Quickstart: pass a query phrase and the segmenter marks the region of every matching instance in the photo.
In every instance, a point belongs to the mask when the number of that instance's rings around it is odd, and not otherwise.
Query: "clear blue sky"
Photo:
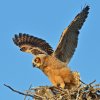
[[[32,60],[33,56],[29,54],[25,53],[19,51],[19,48],[15,46],[12,40],[12,38],[16,32],[17,33],[22,32],[30,34],[44,39],[55,49],[58,42],[61,34],[62,32],[69,24],[85,4],[89,4],[91,9],[90,10],[89,16],[86,21],[80,32],[78,44],[78,46],[70,63],[69,64],[72,70],[76,70],[80,72],[81,76],[81,78],[84,82],[88,83],[96,79],[98,84],[99,83],[100,83],[100,34],[100,0],[0,0],[0,99],[3,100],[23,100],[24,97],[11,91],[7,88],[3,86],[4,82],[6,84],[12,85],[11,86],[18,90],[23,91],[29,88],[30,84],[34,85],[33,86],[33,87],[46,85],[51,85],[50,81],[48,79],[40,70],[35,68],[33,70],[32,65]]]

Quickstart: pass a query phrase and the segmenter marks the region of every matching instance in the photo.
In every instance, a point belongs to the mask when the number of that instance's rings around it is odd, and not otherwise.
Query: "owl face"
[[[32,62],[34,68],[35,67],[40,68],[40,69],[46,66],[47,66],[47,62],[45,61],[47,57],[48,56],[44,54],[40,54],[38,55],[34,58]]]

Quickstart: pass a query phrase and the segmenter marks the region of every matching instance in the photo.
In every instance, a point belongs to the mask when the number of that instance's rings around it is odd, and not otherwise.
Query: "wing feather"
[[[52,48],[45,40],[32,36],[28,34],[23,33],[25,34],[19,33],[19,35],[16,35],[16,33],[13,39],[13,42],[18,46],[19,46],[21,51],[26,52],[27,52],[31,53],[35,55],[40,54],[46,54],[51,55],[53,53],[53,49]]]
[[[84,8],[83,9],[74,19],[68,27],[64,30],[62,34],[58,45],[54,53],[55,56],[60,60],[66,63],[68,63],[73,55],[75,50],[77,46],[78,38],[79,31],[84,23],[87,17],[89,12],[88,13],[89,9],[89,6],[87,6]]]

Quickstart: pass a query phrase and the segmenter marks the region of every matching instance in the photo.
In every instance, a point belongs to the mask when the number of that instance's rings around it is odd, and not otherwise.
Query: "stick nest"
[[[70,90],[66,89],[59,88],[51,86],[40,86],[36,88],[31,88],[23,92],[18,91],[7,85],[4,85],[13,91],[23,95],[26,97],[24,98],[28,97],[27,96],[31,97],[35,100],[100,100],[100,84],[94,84],[95,81],[94,81],[89,84],[83,84],[82,82],[81,86],[80,86],[76,88],[75,87]],[[26,100],[26,99],[23,99],[25,100]]]

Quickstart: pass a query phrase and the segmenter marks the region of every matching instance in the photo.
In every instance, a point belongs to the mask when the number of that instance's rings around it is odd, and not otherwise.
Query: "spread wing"
[[[81,28],[87,17],[89,12],[88,13],[89,7],[90,6],[86,6],[74,19],[71,23],[64,31],[61,36],[59,43],[54,53],[55,56],[60,60],[66,63],[68,63],[73,55],[76,47],[77,47],[78,37],[79,31]]]
[[[51,55],[53,53],[53,49],[52,48],[46,41],[36,37],[32,36],[28,34],[25,34],[19,33],[19,35],[16,35],[16,33],[13,39],[13,42],[18,46],[19,46],[21,51],[31,53],[35,55],[42,54],[46,54]]]

